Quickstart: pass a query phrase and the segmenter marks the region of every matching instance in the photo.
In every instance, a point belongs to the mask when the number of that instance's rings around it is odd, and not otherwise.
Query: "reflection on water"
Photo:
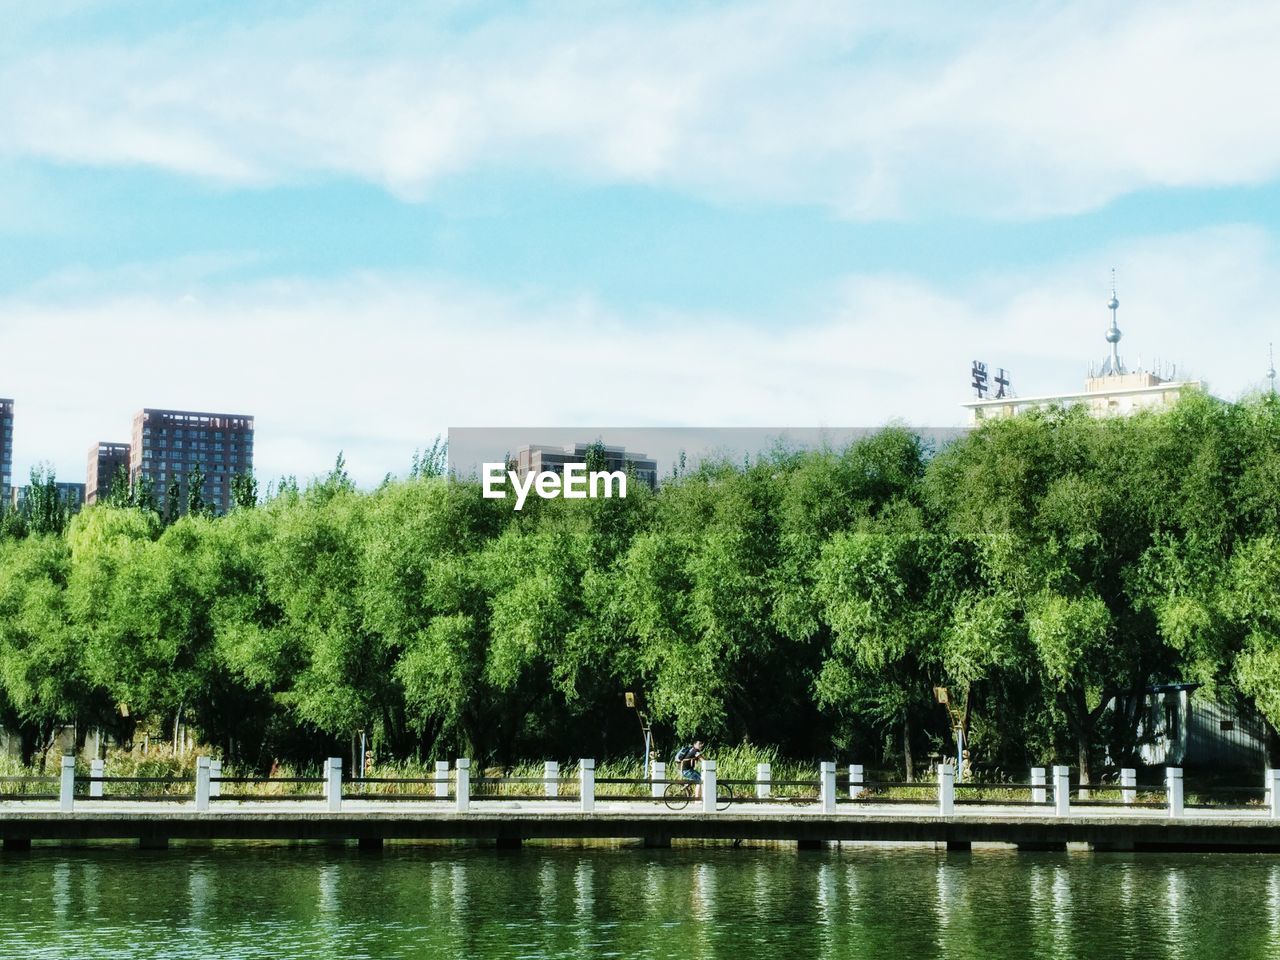
[[[120,847],[0,855],[0,957],[342,957],[534,957],[820,958],[1140,958],[1144,959],[1280,957],[1280,861],[1265,856],[1017,854],[997,850],[954,855],[927,849],[845,848],[816,853],[787,849],[678,848],[673,850],[528,847],[516,854],[448,846],[391,846],[380,856],[320,847],[260,846],[173,849],[161,855]]]
[[[1270,922],[1271,938],[1280,944],[1280,864],[1273,864],[1268,871],[1267,897],[1268,901],[1268,914]]]
[[[1171,866],[1166,872],[1167,894],[1166,892],[1167,905],[1165,913],[1167,937],[1170,947],[1169,956],[1179,958],[1187,955],[1182,948],[1183,942],[1183,913],[1186,908],[1185,879],[1183,872]]]

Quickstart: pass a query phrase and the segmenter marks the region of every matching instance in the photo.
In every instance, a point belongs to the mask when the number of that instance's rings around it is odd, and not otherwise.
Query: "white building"
[[[1085,404],[1093,416],[1124,415],[1143,409],[1167,406],[1173,403],[1183,391],[1204,389],[1199,380],[1177,380],[1175,366],[1167,378],[1144,369],[1128,370],[1118,352],[1118,344],[1122,336],[1117,324],[1118,299],[1113,288],[1112,297],[1107,305],[1113,315],[1105,337],[1110,346],[1109,356],[1096,368],[1090,370],[1083,392],[1020,397],[1009,395],[992,398],[981,398],[962,404],[970,411],[972,423],[977,424],[985,420],[1011,416],[1034,409]]]

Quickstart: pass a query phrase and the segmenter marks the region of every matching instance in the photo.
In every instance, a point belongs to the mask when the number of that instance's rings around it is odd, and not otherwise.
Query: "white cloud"
[[[408,197],[426,196],[441,176],[478,168],[533,168],[596,181],[652,183],[715,198],[820,204],[851,217],[919,215],[938,210],[1029,216],[1088,209],[1130,191],[1163,186],[1257,183],[1280,172],[1280,118],[1270,101],[1280,82],[1280,7],[1270,3],[1184,2],[1002,6],[974,15],[946,7],[804,3],[697,5],[643,13],[609,5],[541,4],[460,24],[458,10],[443,6],[435,23],[423,9],[397,5],[319,8],[298,18],[219,25],[208,19],[131,40],[70,41],[52,46],[44,38],[0,68],[0,152],[84,164],[140,164],[238,183],[270,183],[331,174],[366,178]]]
[[[52,460],[63,478],[80,477],[90,442],[127,439],[131,415],[144,405],[255,414],[259,473],[265,476],[323,474],[341,448],[360,482],[375,483],[386,471],[405,472],[412,451],[451,426],[567,425],[865,426],[900,418],[922,426],[962,424],[968,365],[975,356],[1009,368],[1022,395],[1079,389],[1087,366],[1105,355],[1106,297],[1092,256],[1010,276],[978,278],[961,289],[941,289],[909,276],[854,276],[828,292],[816,315],[776,327],[749,316],[624,313],[587,298],[535,299],[384,275],[355,276],[327,283],[279,281],[234,287],[186,278],[165,286],[141,270],[128,275],[134,295],[117,295],[121,277],[77,278],[65,297],[50,288],[0,302],[0,330],[7,360],[0,395],[17,397],[16,458],[20,475],[33,460]],[[1263,231],[1241,227],[1130,241],[1103,253],[1121,267],[1123,351],[1128,361],[1185,360],[1224,397],[1260,383],[1280,292],[1280,251]]]

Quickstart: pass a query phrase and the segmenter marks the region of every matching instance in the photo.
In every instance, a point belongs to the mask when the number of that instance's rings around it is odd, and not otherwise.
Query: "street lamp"
[[[640,724],[644,746],[643,763],[643,776],[647,781],[650,777],[651,748],[652,742],[650,719],[644,710],[642,697],[637,693],[629,691],[624,694],[627,708],[635,711]]]

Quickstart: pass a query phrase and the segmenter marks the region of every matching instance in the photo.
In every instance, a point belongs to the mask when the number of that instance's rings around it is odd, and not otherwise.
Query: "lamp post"
[[[640,725],[644,749],[643,758],[643,775],[646,780],[650,778],[650,769],[652,740],[650,720],[643,708],[642,697],[634,692],[629,691],[624,694],[627,708],[635,711]]]

